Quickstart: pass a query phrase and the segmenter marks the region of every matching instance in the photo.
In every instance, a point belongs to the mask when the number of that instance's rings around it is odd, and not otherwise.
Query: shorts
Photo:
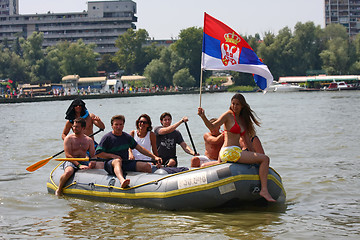
[[[122,162],[122,168],[123,172],[130,171],[136,172],[136,161],[128,160]],[[115,175],[113,166],[112,165],[112,161],[115,159],[112,159],[107,161],[104,164],[104,170],[109,173],[107,174],[114,175]]]
[[[77,165],[76,167],[74,163],[69,161],[65,161],[62,166],[64,170],[68,167],[69,167],[69,166],[74,168],[76,172],[78,170]],[[90,162],[91,161],[78,161],[81,165],[85,165],[88,166]]]
[[[169,162],[171,160],[169,159],[173,159],[176,163],[175,166],[172,167],[177,167],[178,164],[177,157],[162,157],[162,165],[166,166]]]
[[[198,157],[200,160],[200,165],[201,165],[207,162],[217,161],[217,158],[216,160],[212,159],[209,159],[207,156],[203,155],[199,155],[201,156],[195,156]]]
[[[225,147],[221,148],[220,152],[219,153],[220,160],[223,162],[236,162],[240,159],[242,150],[241,149],[240,147],[236,146],[228,146],[230,147]]]

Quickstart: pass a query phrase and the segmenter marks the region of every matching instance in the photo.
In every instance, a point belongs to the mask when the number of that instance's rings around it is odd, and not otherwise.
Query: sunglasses
[[[144,124],[148,124],[148,122],[146,121],[139,121],[139,124],[142,124],[140,123]]]

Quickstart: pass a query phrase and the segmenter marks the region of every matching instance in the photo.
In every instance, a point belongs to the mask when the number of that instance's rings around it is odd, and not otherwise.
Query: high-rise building
[[[137,22],[136,11],[136,3],[130,0],[96,1],[88,1],[88,11],[72,13],[53,13],[49,12],[44,14],[34,14],[18,15],[18,0],[0,0],[0,43],[6,41],[11,44],[16,38],[21,37],[27,38],[34,32],[44,32],[44,38],[43,47],[53,46],[60,41],[75,42],[81,38],[85,44],[95,43],[97,46],[94,51],[101,53],[114,53],[118,50],[115,46],[115,40],[129,28],[136,29],[135,22]]]
[[[0,0],[0,15],[14,15],[19,13],[19,9],[18,4],[19,0]]]
[[[360,32],[360,0],[325,0],[325,22],[326,26],[333,23],[337,23],[342,25],[346,28],[348,33],[350,37],[354,37],[356,35]]]

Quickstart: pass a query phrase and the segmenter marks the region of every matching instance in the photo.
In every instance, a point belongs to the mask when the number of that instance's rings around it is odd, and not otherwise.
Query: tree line
[[[178,40],[166,48],[150,41],[149,33],[144,29],[135,30],[131,29],[119,36],[115,43],[118,50],[114,55],[106,54],[101,55],[95,52],[96,44],[86,44],[81,40],[74,42],[60,42],[53,46],[42,48],[43,39],[43,33],[35,32],[26,39],[20,37],[10,43],[5,40],[0,46],[0,79],[11,79],[19,83],[42,83],[46,82],[59,83],[64,75],[96,76],[98,71],[116,72],[121,69],[125,75],[137,74],[146,76],[148,80],[148,85],[193,87],[199,86],[201,67],[202,39],[203,28],[191,27],[180,31]],[[337,24],[333,24],[323,28],[316,26],[313,22],[299,23],[295,25],[293,32],[289,27],[285,27],[276,34],[267,31],[262,39],[258,34],[243,37],[268,67],[272,73],[275,80],[282,76],[303,76],[311,73],[322,72],[333,75],[346,74],[358,74],[360,67],[360,35],[350,40],[344,26]],[[255,85],[251,74],[231,72],[237,85]],[[210,72],[206,70],[204,77],[209,76]]]

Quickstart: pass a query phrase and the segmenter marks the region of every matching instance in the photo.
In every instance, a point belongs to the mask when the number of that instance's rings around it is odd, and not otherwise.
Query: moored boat
[[[353,90],[358,89],[353,85],[345,83],[347,82],[342,81],[340,82],[334,82],[330,83],[330,85],[326,88],[324,89],[327,91],[332,91],[349,90]]]
[[[270,85],[268,89],[268,92],[295,92],[300,91],[304,89],[306,89],[305,88],[298,85],[290,84],[281,84],[275,83],[277,84]]]
[[[129,188],[120,188],[120,184],[116,176],[108,175],[104,170],[100,169],[79,170],[68,180],[63,190],[63,195],[87,199],[110,202],[133,205],[150,208],[169,210],[198,209],[207,209],[219,207],[230,202],[233,206],[237,206],[243,202],[253,202],[263,199],[259,194],[261,187],[258,172],[258,166],[254,165],[231,163],[223,163],[203,168],[198,168],[172,174],[168,174],[165,170],[153,168],[153,173],[132,172],[128,172],[126,178],[130,179],[131,183]],[[280,175],[273,169],[269,167],[268,184],[268,190],[272,197],[276,200],[276,204],[284,204],[286,196]],[[47,185],[48,192],[54,194],[63,171],[60,163],[51,173]]]

